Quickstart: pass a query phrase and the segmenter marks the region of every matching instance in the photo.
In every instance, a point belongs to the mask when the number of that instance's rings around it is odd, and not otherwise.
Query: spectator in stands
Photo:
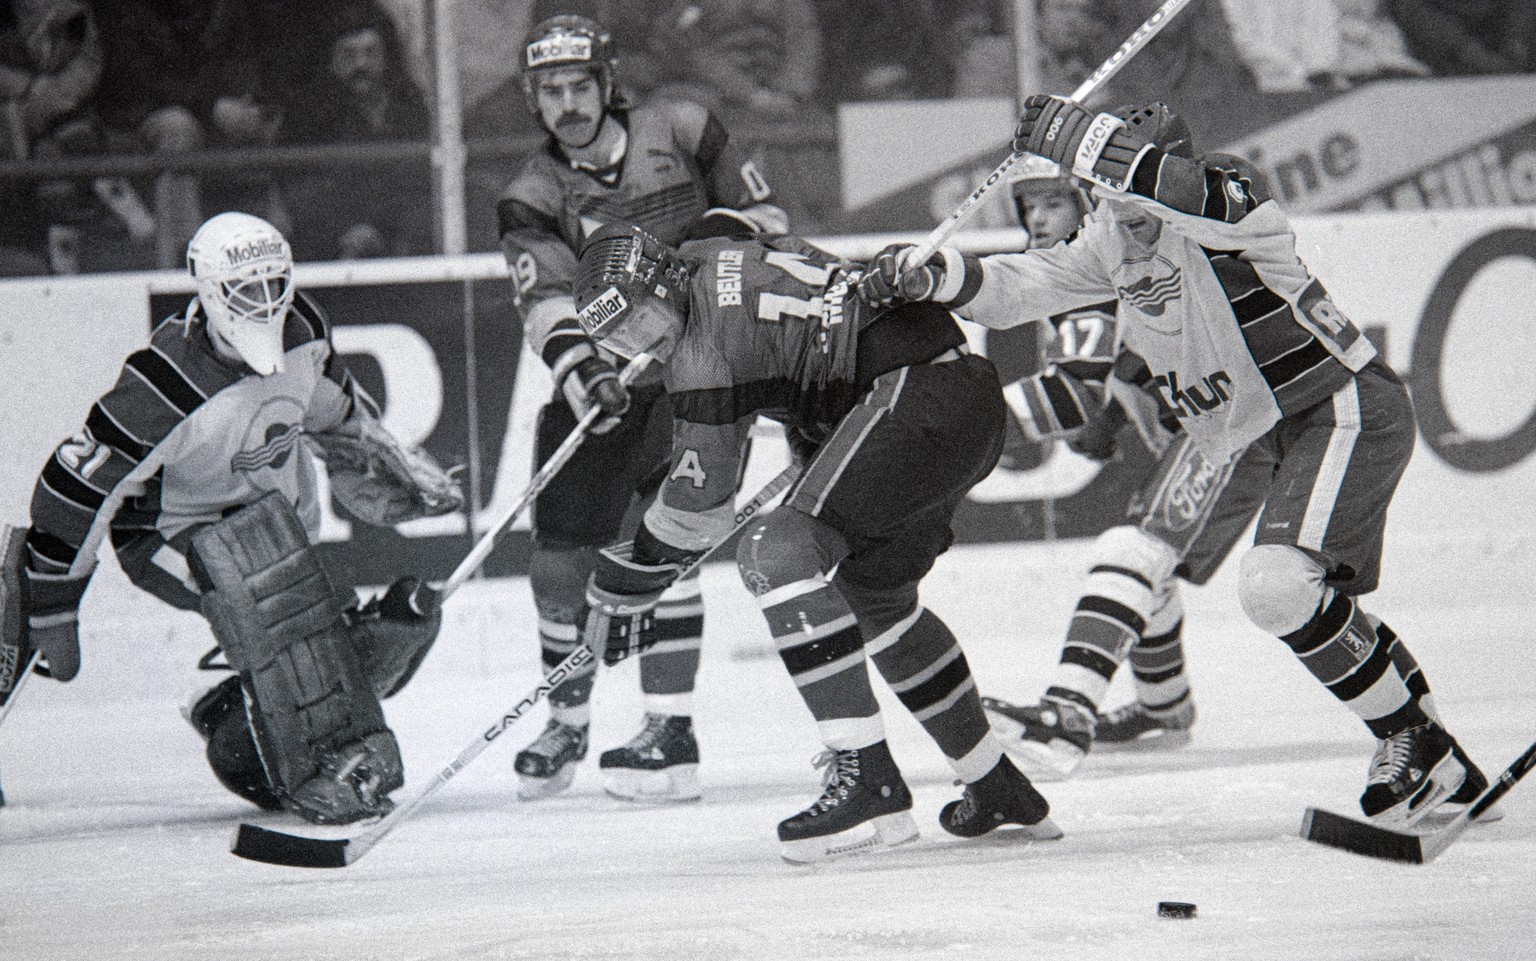
[[[649,30],[651,52],[661,54],[663,69],[655,95],[703,103],[732,130],[745,130],[767,123],[787,121],[807,110],[819,88],[821,63],[821,34],[812,0],[685,0],[671,4],[664,17]]]
[[[290,111],[283,127],[282,142],[295,145],[352,144],[431,140],[431,120],[425,99],[408,70],[396,25],[388,13],[371,2],[350,0],[332,18],[325,31],[325,69],[306,94],[307,109]],[[363,167],[340,166],[295,176],[285,185],[294,220],[292,236],[296,254],[302,259],[349,259],[426,254],[433,250],[430,169],[424,157],[422,161]]]
[[[1536,69],[1536,4],[1528,0],[1386,0],[1388,12],[1404,32],[1410,52],[1439,76],[1530,72]]]
[[[953,84],[953,63],[941,52],[947,50],[943,22],[929,0],[816,0],[821,37],[823,87],[831,104],[853,101],[928,99],[946,97]]]
[[[1283,7],[1266,0],[1224,0],[1230,18],[1244,27],[1234,33],[1234,39],[1265,93],[1282,93],[1314,90],[1339,91],[1373,79],[1428,75],[1429,69],[1409,54],[1401,31],[1382,9],[1381,0],[1297,0]]]
[[[1019,94],[1011,22],[1012,5],[998,0],[965,0],[955,4],[950,30],[954,51],[954,77],[952,95],[956,97],[1015,97]]]
[[[101,39],[90,7],[82,0],[9,0],[0,7],[0,154],[8,160],[43,160],[101,153],[105,145],[94,101],[101,78]],[[100,198],[126,199],[131,189],[119,178],[81,178],[77,180],[3,181],[0,185],[0,247],[0,276],[33,273],[77,273],[81,268],[81,244],[85,235],[95,241],[112,226],[124,233]],[[129,223],[147,240],[146,217],[140,208]]]
[[[260,147],[274,144],[281,119],[279,96],[286,82],[256,43],[259,4],[244,0],[93,0],[106,52],[100,92],[100,112],[116,147],[168,155],[214,147]],[[174,170],[156,176],[153,187],[154,209],[158,227],[156,263],[163,268],[182,265],[187,243],[204,218],[204,207],[247,210],[286,228],[287,219],[269,171],[233,170],[203,175]]]
[[[1157,101],[1180,103],[1180,112],[1195,129],[1221,129],[1228,137],[1239,138],[1265,122],[1264,103],[1257,82],[1234,43],[1231,28],[1219,2],[1195,3],[1173,20],[1108,83],[1087,100],[1089,106],[1107,110],[1124,104]],[[1042,41],[1041,74],[1045,88],[1069,95],[1160,5],[1160,0],[1038,0],[1039,27]]]

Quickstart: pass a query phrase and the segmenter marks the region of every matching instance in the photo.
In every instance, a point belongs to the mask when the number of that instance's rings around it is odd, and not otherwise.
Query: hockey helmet
[[[538,111],[535,77],[538,72],[574,66],[586,68],[597,77],[602,91],[602,103],[605,111],[616,103],[615,80],[617,58],[614,52],[611,34],[595,20],[575,14],[561,14],[544,19],[530,29],[526,36],[523,47],[522,84],[530,112],[537,117]]]
[[[1075,224],[1079,224],[1093,210],[1093,201],[1081,182],[1066,169],[1044,157],[1028,154],[1019,161],[1009,182],[1010,194],[1020,226],[1029,231],[1029,210],[1031,202],[1039,205],[1044,198],[1065,198],[1072,204],[1076,214]],[[1075,227],[1050,241],[1066,239],[1077,231]]]
[[[686,317],[691,265],[675,250],[637,226],[613,223],[598,227],[584,244],[573,289],[579,324],[588,336],[616,354],[631,359],[643,351],[665,361]]]
[[[1234,175],[1239,179],[1249,195],[1253,197],[1256,203],[1260,203],[1272,197],[1267,176],[1255,165],[1247,159],[1231,153],[1214,152],[1202,155],[1198,158],[1209,168],[1216,168]]]
[[[290,245],[276,227],[259,217],[239,212],[224,212],[211,217],[196,232],[187,248],[188,269],[195,282],[198,298],[206,315],[209,334],[218,346],[227,348],[263,377],[284,370],[283,332],[287,313],[293,299],[293,259]]]
[[[1163,103],[1125,106],[1113,111],[1134,135],[1155,145],[1167,154],[1189,158],[1194,156],[1192,132],[1184,119]]]

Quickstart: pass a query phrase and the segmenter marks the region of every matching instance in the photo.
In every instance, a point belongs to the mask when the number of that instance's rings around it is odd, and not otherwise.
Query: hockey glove
[[[438,593],[414,577],[405,576],[391,584],[385,594],[348,608],[343,613],[343,620],[358,649],[361,666],[376,694],[381,700],[393,696],[409,682],[436,640],[441,626],[441,612]]]
[[[545,345],[544,360],[550,366],[552,377],[579,422],[595,406],[604,412],[591,426],[590,433],[603,434],[617,426],[630,404],[629,394],[614,367],[600,355],[592,341],[583,334],[570,331],[562,325],[554,330]]]
[[[424,449],[406,447],[371,416],[358,410],[343,423],[330,430],[310,435],[324,454],[334,496],[355,517],[374,526],[389,526],[406,521],[454,512],[463,507],[464,495],[452,471],[445,471]]]
[[[26,619],[22,646],[40,651],[42,659],[37,668],[37,673],[65,682],[72,680],[79,671],[80,653],[78,630],[78,609],[89,582],[89,576],[75,577],[38,573],[27,567],[24,571],[24,607]]]
[[[679,560],[656,560],[647,549],[637,553],[633,541],[602,550],[588,585],[584,607],[578,614],[577,622],[581,627],[583,641],[610,666],[648,649],[656,643],[654,610],[665,590],[678,578],[689,557]],[[637,541],[660,544],[642,525]]]
[[[1118,402],[1111,400],[1107,405],[1091,412],[1083,427],[1066,437],[1065,442],[1070,450],[1094,461],[1106,462],[1112,458],[1116,451],[1119,431],[1127,422],[1126,414]]]
[[[866,266],[857,287],[858,296],[865,303],[875,307],[885,307],[897,302],[930,301],[946,305],[954,303],[961,291],[968,267],[961,252],[951,247],[941,247],[923,264],[913,267],[907,263],[916,245],[894,244],[883,249]]]
[[[1072,101],[1057,96],[1035,95],[1025,100],[1024,113],[1015,131],[1012,145],[1016,152],[1037,154],[1070,169],[1075,175],[1117,192],[1127,191],[1135,165],[1153,145],[1132,135],[1123,120],[1109,113],[1095,114]]]

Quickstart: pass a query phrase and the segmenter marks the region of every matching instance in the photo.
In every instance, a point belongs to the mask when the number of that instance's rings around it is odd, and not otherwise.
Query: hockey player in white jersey
[[[1059,96],[1030,96],[1014,139],[1015,149],[1052,159],[1094,184],[1102,209],[1072,242],[1049,249],[977,258],[946,247],[922,264],[905,264],[908,248],[887,248],[872,261],[858,291],[866,301],[932,300],[988,327],[1008,327],[1114,296],[1120,303],[1121,334],[1127,347],[1145,359],[1163,401],[1211,462],[1224,465],[1251,445],[1265,461],[1269,477],[1253,544],[1240,559],[1238,599],[1255,626],[1281,639],[1315,678],[1363,721],[1378,741],[1359,803],[1366,816],[1391,825],[1410,826],[1441,805],[1469,802],[1487,781],[1441,723],[1423,673],[1401,638],[1356,600],[1378,585],[1387,507],[1413,450],[1416,423],[1406,387],[1297,256],[1294,233],[1281,209],[1240,176],[1164,148],[1171,110],[1159,103],[1121,115],[1093,112]]]
[[[463,503],[457,484],[421,451],[405,448],[380,425],[374,405],[334,356],[328,319],[313,299],[294,289],[290,245],[270,223],[247,214],[226,211],[205,221],[188,246],[188,264],[198,292],[184,311],[158,324],[147,345],[129,355],[114,386],[91,407],[81,431],[60,445],[45,464],[33,493],[30,528],[6,530],[0,618],[0,709],[8,703],[29,669],[69,682],[81,667],[77,617],[103,541],[110,537],[121,568],[136,585],[177,608],[199,611],[207,618],[230,676],[191,703],[186,717],[205,739],[207,758],[221,784],[264,809],[287,809],[315,823],[345,823],[386,813],[404,776],[398,746],[379,705],[410,678],[437,634],[439,614],[410,607],[415,579],[403,578],[383,597],[358,606],[351,588],[339,589],[312,542],[322,514],[312,450],[324,457],[337,500],[360,520],[382,525],[455,510]]]
[[[1182,580],[1204,585],[1225,559],[1264,500],[1264,466],[1257,456],[1216,464],[1205,458],[1150,389],[1147,366],[1135,355],[1120,349],[1115,327],[1118,303],[1113,300],[1052,316],[1043,334],[1041,371],[1018,384],[1030,416],[1025,431],[1039,441],[1061,440],[1071,449],[1094,460],[1109,460],[1129,423],[1157,460],[1128,502],[1124,520],[1095,538],[1086,577],[1061,647],[1058,663],[1038,703],[1014,703],[998,697],[983,697],[983,705],[1007,749],[1033,778],[1050,781],[1071,775],[1090,749],[1173,747],[1188,743],[1196,708],[1184,663]],[[1047,249],[1074,238],[1093,207],[1083,184],[1052,161],[1029,155],[1011,186],[1016,208],[1029,236],[1029,249]],[[1132,702],[1102,714],[1100,708],[1116,670],[1128,661],[1137,693]],[[1163,134],[1164,148],[1184,156],[1193,154],[1188,128],[1177,122]],[[1248,169],[1239,159],[1227,157],[1223,163]]]

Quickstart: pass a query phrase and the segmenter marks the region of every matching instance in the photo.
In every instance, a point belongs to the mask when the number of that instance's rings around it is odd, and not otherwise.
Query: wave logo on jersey
[[[1145,314],[1155,317],[1162,317],[1168,304],[1181,296],[1182,274],[1180,269],[1164,258],[1158,257],[1153,262],[1155,272],[1126,286],[1116,287],[1120,299]],[[1158,267],[1166,268],[1166,272],[1157,271]]]
[[[252,473],[267,467],[278,471],[284,466],[298,445],[303,432],[299,424],[269,423],[258,445],[242,449],[232,457],[230,466],[233,473]]]

